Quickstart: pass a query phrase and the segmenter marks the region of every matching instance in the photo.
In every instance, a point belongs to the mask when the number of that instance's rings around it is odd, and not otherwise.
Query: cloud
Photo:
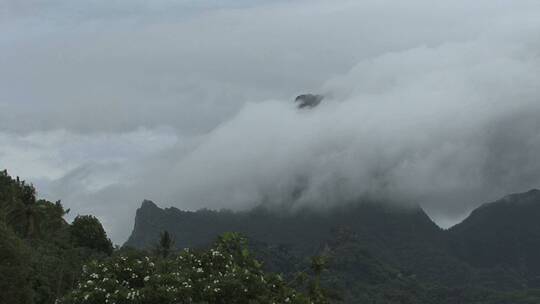
[[[414,5],[368,1],[361,3],[347,1],[283,2],[244,7],[237,4],[232,8],[211,2],[197,10],[186,10],[197,1],[185,1],[181,6],[165,0],[151,5],[136,1],[98,1],[91,4],[75,4],[71,1],[55,1],[7,5],[7,17],[2,25],[5,30],[1,43],[0,104],[10,104],[10,111],[0,113],[0,127],[5,130],[20,131],[66,128],[84,132],[109,131],[129,131],[142,125],[149,127],[167,125],[195,133],[206,132],[234,115],[245,102],[277,98],[290,98],[301,92],[318,88],[331,76],[345,73],[359,61],[388,52],[404,50],[422,45],[432,46],[448,41],[468,39],[476,36],[490,19],[498,17],[508,5],[494,5],[501,9],[484,12],[482,5],[442,4],[434,8],[420,0]],[[517,9],[527,9],[524,4]]]
[[[456,216],[476,199],[501,195],[506,191],[525,190],[540,183],[540,151],[538,90],[534,85],[539,81],[540,67],[536,51],[512,46],[494,48],[489,42],[478,41],[473,43],[449,44],[433,48],[423,47],[385,55],[359,64],[348,74],[329,81],[324,90],[337,97],[310,111],[298,111],[290,101],[270,101],[246,105],[235,117],[209,134],[196,149],[178,161],[172,178],[171,200],[176,199],[195,208],[202,202],[213,207],[254,204],[270,196],[274,202],[288,201],[297,184],[300,177],[305,187],[301,201],[305,203],[332,203],[354,199],[365,194],[373,194],[422,203],[427,207]]]
[[[66,130],[46,131],[38,131],[23,135],[0,132],[0,167],[9,169],[10,174],[19,176],[35,185],[39,196],[52,200],[62,200],[66,206],[72,210],[69,219],[79,214],[95,214],[103,218],[110,216],[119,217],[119,213],[107,213],[111,206],[116,204],[113,197],[104,198],[100,193],[104,192],[110,187],[133,187],[140,182],[142,167],[149,168],[153,158],[163,151],[178,145],[179,137],[173,130],[164,128],[158,129],[139,129],[125,133],[77,134]],[[93,200],[99,196],[102,200]],[[127,201],[117,200],[121,204]],[[135,191],[137,196],[141,192]],[[132,204],[125,204],[132,207]]]
[[[0,166],[37,183],[43,196],[61,200],[76,213],[94,213],[101,218],[115,241],[120,242],[129,234],[135,208],[144,197],[182,208],[247,208],[262,201],[272,203],[290,200],[292,192],[303,189],[297,203],[322,205],[351,199],[368,194],[421,204],[441,223],[461,217],[477,204],[507,193],[539,186],[540,171],[539,109],[538,105],[540,6],[536,1],[446,1],[436,2],[420,0],[400,4],[393,1],[229,1],[225,2],[207,1],[97,1],[85,4],[62,0],[30,2],[6,1],[0,9],[2,31],[0,45]],[[308,92],[328,94],[323,104],[310,111],[297,111],[292,101],[296,95]]]

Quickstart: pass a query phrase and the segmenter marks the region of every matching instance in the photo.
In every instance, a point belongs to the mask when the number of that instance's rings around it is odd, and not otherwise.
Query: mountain
[[[451,228],[448,232],[452,238],[454,251],[457,256],[475,267],[483,269],[491,269],[495,268],[504,269],[515,272],[524,278],[528,286],[540,287],[540,190],[535,189],[524,193],[509,195],[497,201],[483,205],[474,211],[461,223]]]
[[[344,233],[354,237],[354,243],[359,244],[364,251],[408,274],[443,283],[458,283],[465,273],[470,273],[469,266],[449,254],[446,233],[435,224],[431,220],[420,207],[405,207],[377,202],[357,202],[334,207],[324,211],[306,209],[290,212],[260,207],[244,212],[202,210],[193,212],[180,210],[175,208],[160,209],[152,201],[144,201],[136,214],[134,230],[125,245],[137,248],[150,248],[158,238],[160,232],[167,230],[174,236],[177,248],[208,246],[218,235],[229,231],[240,232],[248,238],[265,263],[275,270],[285,272],[295,268],[299,263],[284,263],[279,257],[285,253],[284,261],[302,261],[311,256],[318,254],[326,247],[343,237]]]
[[[174,236],[177,248],[208,246],[215,237],[227,231],[239,232],[248,238],[255,253],[269,270],[289,274],[306,268],[312,256],[321,255],[329,257],[329,267],[324,280],[325,284],[345,295],[346,303],[540,303],[539,287],[540,267],[540,190],[533,190],[524,193],[509,195],[495,202],[482,205],[461,223],[447,230],[440,229],[419,206],[405,207],[382,202],[362,201],[336,206],[323,211],[304,209],[292,211],[261,206],[242,212],[202,210],[191,212],[172,208],[162,209],[150,201],[144,201],[136,214],[134,230],[125,245],[142,249],[151,247],[162,231],[167,230]]]
[[[297,107],[300,109],[305,108],[313,108],[319,105],[324,98],[324,96],[323,95],[309,94],[304,94],[297,96],[295,99],[295,103],[298,103]]]

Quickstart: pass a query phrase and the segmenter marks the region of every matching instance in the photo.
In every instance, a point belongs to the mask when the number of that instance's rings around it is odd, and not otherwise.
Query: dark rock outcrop
[[[323,95],[311,94],[304,94],[297,96],[295,99],[295,103],[297,103],[297,107],[300,109],[305,108],[313,108],[319,105],[324,98],[324,96]]]

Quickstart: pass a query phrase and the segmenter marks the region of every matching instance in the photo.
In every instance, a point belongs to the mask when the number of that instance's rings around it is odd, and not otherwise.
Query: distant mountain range
[[[525,193],[509,195],[495,202],[482,205],[461,223],[447,230],[440,229],[420,207],[400,207],[379,202],[363,201],[337,206],[323,212],[307,209],[290,212],[258,207],[252,210],[240,212],[203,210],[192,212],[172,208],[162,209],[150,201],[144,201],[136,214],[134,230],[124,246],[148,248],[154,245],[162,231],[167,230],[174,236],[177,248],[208,246],[218,235],[228,231],[240,232],[248,238],[253,249],[269,270],[290,274],[305,268],[312,255],[327,255],[330,261],[325,283],[343,292],[348,303],[409,303],[465,303],[540,303],[540,296],[534,288],[540,288],[540,190],[532,190]]]

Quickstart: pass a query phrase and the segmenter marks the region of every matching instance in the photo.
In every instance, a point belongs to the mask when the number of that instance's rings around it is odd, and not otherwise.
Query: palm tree
[[[3,209],[5,214],[6,223],[12,227],[25,238],[32,238],[37,234],[38,230],[39,210],[39,206],[36,201],[34,185],[26,185],[24,181],[20,181],[18,177],[12,188],[9,196],[5,198]]]

